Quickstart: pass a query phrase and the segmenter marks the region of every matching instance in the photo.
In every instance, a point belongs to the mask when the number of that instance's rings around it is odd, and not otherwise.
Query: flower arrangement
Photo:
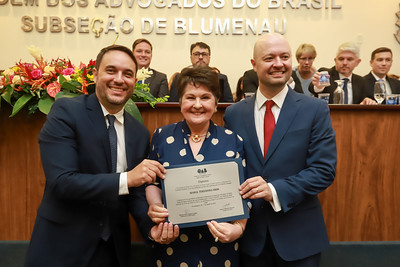
[[[33,114],[38,110],[47,115],[51,107],[55,100],[61,97],[74,97],[83,94],[89,94],[95,92],[95,84],[93,80],[93,70],[96,62],[91,59],[87,65],[82,63],[78,66],[73,65],[69,59],[59,58],[48,61],[44,60],[40,49],[33,46],[27,48],[31,55],[35,58],[35,62],[31,63],[27,63],[19,61],[16,65],[6,70],[1,73],[0,80],[0,108],[2,99],[13,107],[11,117],[17,114],[23,108],[27,108],[29,114]],[[157,102],[165,102],[169,98],[156,98],[150,94],[150,90],[147,84],[143,83],[137,83],[134,94],[124,108],[135,117],[141,119],[140,114],[134,102],[148,102],[153,108]],[[141,81],[153,74],[145,69],[137,70]]]

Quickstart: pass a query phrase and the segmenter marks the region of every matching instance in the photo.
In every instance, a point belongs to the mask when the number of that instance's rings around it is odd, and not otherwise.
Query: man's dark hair
[[[210,55],[211,55],[211,51],[210,46],[203,42],[195,42],[197,43],[193,43],[190,48],[190,53],[191,55],[193,50],[196,46],[200,46],[199,47],[204,49],[208,49]]]
[[[104,56],[107,52],[114,51],[120,51],[125,53],[134,61],[135,65],[135,70],[137,70],[137,62],[134,56],[132,51],[128,48],[124,46],[118,45],[112,45],[105,47],[102,49],[101,50],[97,56],[95,66],[98,71],[99,69],[99,67]]]
[[[147,39],[141,38],[140,39],[136,39],[133,44],[132,47],[132,51],[134,51],[135,47],[139,44],[145,42],[143,43],[147,43],[150,46],[151,50],[151,52],[153,48],[151,43]]]
[[[379,53],[386,52],[390,52],[391,54],[392,55],[393,55],[391,49],[387,47],[380,47],[376,49],[371,53],[371,60],[374,60],[376,54]]]

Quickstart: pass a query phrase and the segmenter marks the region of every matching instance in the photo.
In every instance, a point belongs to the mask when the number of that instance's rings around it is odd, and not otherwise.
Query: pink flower
[[[48,95],[54,98],[55,98],[56,94],[61,91],[61,89],[60,84],[56,81],[52,83],[50,83],[47,87],[47,91]]]
[[[70,75],[75,73],[74,68],[67,68],[62,71],[62,75]]]
[[[33,71],[32,69],[31,75],[32,73],[32,78],[34,79],[38,79],[42,78],[42,71],[39,69],[34,69]]]

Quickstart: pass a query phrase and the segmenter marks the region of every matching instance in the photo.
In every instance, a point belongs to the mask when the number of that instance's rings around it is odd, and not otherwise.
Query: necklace
[[[191,138],[193,142],[197,143],[201,141],[203,136],[204,138],[206,135],[207,134],[201,135],[196,134],[194,135],[190,135]]]

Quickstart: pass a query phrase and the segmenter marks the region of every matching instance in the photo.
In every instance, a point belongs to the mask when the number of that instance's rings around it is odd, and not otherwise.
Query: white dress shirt
[[[100,104],[103,112],[107,127],[109,127],[108,120],[106,116],[109,114],[115,116],[114,126],[117,134],[117,163],[116,172],[120,174],[119,191],[119,195],[125,195],[129,194],[129,191],[127,183],[127,173],[125,172],[127,168],[126,152],[125,147],[125,142],[124,119],[124,109],[115,114],[111,114],[105,109],[103,105]]]
[[[273,100],[275,104],[271,109],[275,119],[275,123],[277,123],[282,106],[287,94],[288,90],[288,86],[285,86],[284,89],[271,99],[267,99],[258,89],[256,93],[256,98],[254,108],[254,112],[255,126],[260,147],[262,153],[264,156],[264,119],[266,107],[265,104],[267,100]],[[273,199],[270,203],[275,212],[279,212],[281,209],[281,204],[278,196],[276,191],[274,187],[270,182],[268,184],[272,192]]]
[[[386,74],[384,78],[380,78],[371,71],[371,72],[375,79],[377,81],[381,80],[384,81],[386,90],[386,95],[391,95],[392,93],[392,91],[389,83],[387,79],[386,78]]]

